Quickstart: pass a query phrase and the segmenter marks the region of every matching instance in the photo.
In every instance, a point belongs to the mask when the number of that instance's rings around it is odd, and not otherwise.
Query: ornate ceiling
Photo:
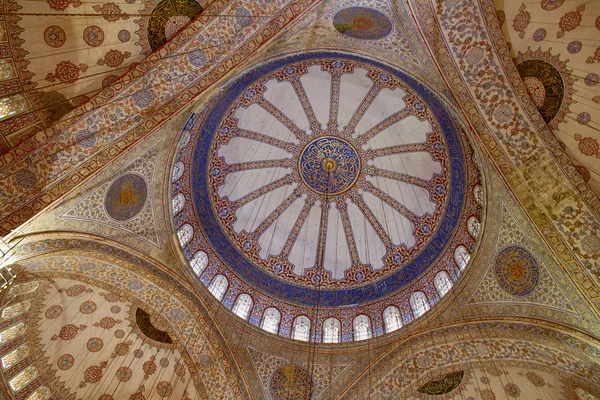
[[[68,18],[58,29],[47,34],[51,41],[66,41],[50,53],[51,62],[30,62],[37,78],[51,76],[64,97],[86,95],[91,99],[46,129],[18,143],[18,133],[0,158],[0,226],[4,264],[20,274],[11,288],[0,293],[0,397],[16,399],[78,398],[345,399],[521,398],[577,400],[599,398],[600,212],[593,158],[577,156],[583,137],[594,138],[593,72],[595,22],[600,14],[593,3],[545,2],[523,5],[481,1],[217,1],[207,4],[144,3],[105,4],[65,3],[60,13],[95,14]],[[110,75],[108,51],[114,49],[132,54],[121,65],[123,76],[98,93],[104,75],[66,85],[54,73],[59,62],[70,60]],[[10,33],[10,52],[20,34],[31,54],[48,46],[32,15],[2,16],[30,29]],[[92,24],[103,30],[104,44],[94,47],[86,43],[82,32]],[[104,20],[111,4],[118,5],[129,19]],[[40,1],[22,13],[48,13],[49,4]],[[128,29],[131,41],[119,42],[118,31]],[[581,42],[580,52],[567,55],[573,41]],[[99,38],[99,31],[90,29],[86,38]]]

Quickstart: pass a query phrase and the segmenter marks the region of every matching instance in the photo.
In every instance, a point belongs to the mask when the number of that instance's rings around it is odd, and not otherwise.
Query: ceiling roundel
[[[191,130],[195,145],[189,147],[185,169],[191,200],[177,217],[176,225],[187,223],[197,227],[185,250],[191,259],[198,250],[208,251],[218,259],[208,270],[222,274],[274,299],[299,306],[342,307],[382,300],[415,283],[437,263],[445,269],[452,263],[454,250],[460,243],[472,249],[472,241],[466,232],[466,219],[481,212],[472,194],[478,176],[470,152],[441,100],[420,82],[401,71],[363,57],[337,52],[313,52],[268,61],[244,74],[232,84],[212,103],[206,120]],[[180,192],[184,186],[177,182],[173,189]]]

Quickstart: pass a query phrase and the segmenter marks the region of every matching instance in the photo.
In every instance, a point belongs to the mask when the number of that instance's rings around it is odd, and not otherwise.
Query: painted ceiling
[[[595,65],[573,56],[592,48],[597,11],[594,3],[545,2],[507,7],[491,0],[447,1],[216,1],[206,4],[169,3],[117,4],[129,19],[94,24],[104,32],[104,45],[90,47],[78,32],[77,58],[58,57],[69,43],[69,35],[51,63],[41,63],[35,77],[54,75],[58,62],[72,60],[106,71],[110,39],[126,28],[132,37],[113,49],[132,54],[122,64],[122,77],[46,129],[13,146],[0,157],[0,224],[4,262],[20,275],[10,290],[2,291],[0,339],[0,393],[7,398],[125,398],[303,399],[477,398],[588,399],[599,398],[600,212],[593,162],[576,155],[583,137],[595,138],[593,109],[593,86],[584,81]],[[62,13],[93,13],[99,21],[112,4],[62,3]],[[100,76],[89,87],[58,84],[71,97],[102,86]],[[154,10],[161,14],[146,21],[153,37],[139,35],[139,19]],[[23,46],[48,46],[41,35],[25,39]],[[569,42],[580,40],[582,49],[567,58]],[[582,21],[572,30],[560,18],[573,10],[564,21]],[[587,111],[591,120],[582,125],[576,118]],[[65,33],[87,26],[61,25]],[[558,41],[538,51],[555,34]],[[559,136],[573,128],[572,140]],[[59,30],[47,37],[61,41]],[[573,37],[583,27],[587,36]],[[581,165],[591,171],[587,181]],[[20,25],[33,15],[21,15]]]
[[[599,72],[600,54],[598,36],[600,32],[600,5],[596,2],[554,0],[533,4],[505,1],[494,1],[505,37],[511,46],[511,52],[529,94],[556,138],[574,163],[575,167],[596,194],[600,194],[600,114]]]
[[[102,3],[74,0],[50,0],[38,3],[7,0],[2,3],[3,13],[0,19],[0,92],[2,100],[14,113],[0,119],[0,150],[5,151],[21,142],[42,128],[46,127],[109,86],[186,26],[208,5],[210,1],[132,0]]]

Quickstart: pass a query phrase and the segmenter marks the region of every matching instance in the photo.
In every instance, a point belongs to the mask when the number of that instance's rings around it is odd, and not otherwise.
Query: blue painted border
[[[194,206],[205,236],[226,265],[239,277],[258,290],[283,301],[306,306],[337,307],[354,305],[377,300],[388,296],[413,282],[439,258],[450,243],[460,219],[465,202],[466,168],[461,140],[449,114],[435,94],[423,84],[404,72],[379,62],[352,54],[329,51],[319,51],[288,56],[267,62],[243,74],[230,86],[224,92],[212,107],[198,137],[192,157],[191,180]],[[280,280],[264,271],[246,258],[229,240],[219,223],[218,217],[212,207],[208,186],[208,156],[213,137],[228,107],[252,84],[263,76],[289,64],[319,58],[351,60],[373,65],[397,77],[420,95],[437,119],[445,136],[451,167],[450,188],[446,212],[434,236],[426,247],[403,268],[376,282],[350,289],[330,290],[299,286]]]

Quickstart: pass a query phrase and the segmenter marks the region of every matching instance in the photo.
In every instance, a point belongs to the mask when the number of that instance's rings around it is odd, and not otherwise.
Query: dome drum
[[[316,52],[271,60],[249,70],[204,110],[186,124],[186,143],[175,160],[183,166],[173,185],[173,197],[184,196],[183,207],[175,217],[175,228],[190,224],[194,235],[182,248],[190,261],[199,250],[206,253],[209,261],[198,277],[208,287],[216,276],[227,276],[228,286],[221,299],[225,306],[232,309],[239,295],[250,294],[253,305],[246,318],[259,327],[267,309],[274,306],[281,313],[278,334],[290,337],[295,318],[305,314],[311,321],[311,341],[323,341],[323,322],[329,318],[339,321],[339,341],[356,340],[352,320],[366,314],[373,337],[385,333],[383,310],[391,304],[398,306],[403,327],[420,313],[410,306],[411,293],[421,291],[429,309],[442,297],[434,284],[435,275],[444,270],[453,283],[465,267],[456,263],[455,251],[460,245],[472,252],[476,239],[472,229],[481,221],[482,207],[474,197],[479,175],[470,146],[437,95],[410,75],[375,61],[339,52]],[[475,219],[469,232],[467,219]],[[318,315],[310,314],[318,304]]]

